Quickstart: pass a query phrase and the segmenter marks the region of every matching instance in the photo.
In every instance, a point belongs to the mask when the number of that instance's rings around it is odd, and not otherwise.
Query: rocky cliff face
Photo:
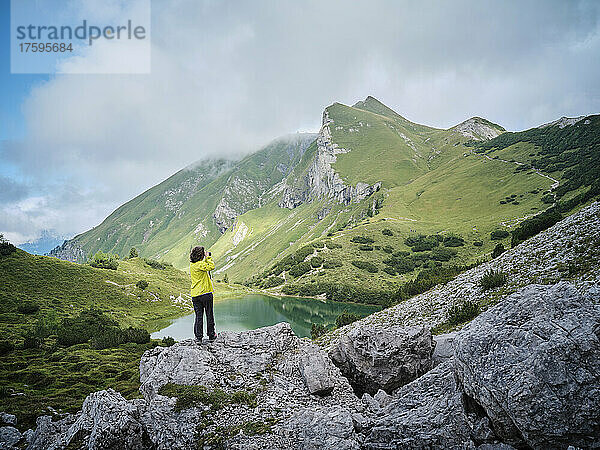
[[[316,153],[306,173],[299,179],[286,179],[279,207],[292,209],[303,203],[320,198],[328,198],[343,204],[348,204],[352,202],[357,202],[378,191],[381,187],[381,183],[370,184],[358,182],[356,186],[349,186],[344,183],[339,174],[334,171],[332,165],[336,160],[336,155],[350,151],[342,148],[332,141],[330,127],[333,123],[326,110],[323,115],[322,126],[316,141],[317,147]]]
[[[474,140],[486,140],[495,138],[505,131],[503,128],[486,120],[479,117],[473,117],[457,125],[450,130],[452,130]]]
[[[49,256],[51,256],[63,260],[75,262],[85,262],[87,257],[85,251],[78,245],[76,241],[72,240],[65,240],[61,246],[56,247],[49,252]]]

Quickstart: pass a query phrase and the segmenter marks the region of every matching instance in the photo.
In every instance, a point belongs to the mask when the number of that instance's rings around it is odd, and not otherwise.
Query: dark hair
[[[205,250],[203,246],[196,246],[191,250],[190,255],[190,262],[194,263],[200,261],[204,258],[205,254]]]

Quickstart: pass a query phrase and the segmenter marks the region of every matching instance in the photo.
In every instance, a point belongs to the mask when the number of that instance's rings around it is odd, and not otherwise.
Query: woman
[[[215,268],[210,252],[206,252],[203,246],[195,246],[190,253],[191,296],[195,312],[195,317],[194,332],[196,341],[201,343],[203,338],[203,315],[206,311],[207,323],[207,334],[211,342],[216,339],[215,326],[213,311],[213,285],[209,272]]]

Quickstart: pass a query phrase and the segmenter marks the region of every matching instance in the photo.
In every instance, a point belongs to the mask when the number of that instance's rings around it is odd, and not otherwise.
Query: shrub
[[[410,272],[415,269],[415,263],[413,259],[393,257],[383,261],[385,264],[394,268],[396,272],[402,274]]]
[[[444,235],[443,242],[442,240],[444,246],[447,247],[457,247],[464,246],[465,242],[463,238],[462,237],[457,235],[450,234],[445,236]]]
[[[147,265],[155,269],[164,270],[166,267],[166,265],[156,260],[147,258],[143,260]]]
[[[495,230],[491,232],[491,239],[494,240],[500,240],[504,239],[509,236],[509,235],[508,231],[504,230]]]
[[[109,327],[103,328],[98,332],[91,337],[89,341],[92,348],[97,349],[105,349],[117,346],[124,342],[124,338],[121,328],[114,326],[116,327]]]
[[[360,319],[361,318],[359,315],[345,311],[341,313],[343,314],[338,315],[336,319],[336,328],[340,328],[344,326],[352,323]]]
[[[299,277],[308,272],[311,270],[311,266],[310,262],[306,261],[304,261],[299,263],[294,266],[289,270],[289,274],[294,277]]]
[[[351,264],[360,269],[365,270],[371,273],[377,273],[379,269],[376,265],[367,261],[355,260],[351,262]]]
[[[325,244],[325,243],[321,241],[317,241],[312,243],[312,246],[316,248],[324,248]]]
[[[437,247],[432,250],[430,255],[432,260],[439,261],[449,261],[452,257],[456,256],[457,251],[450,248],[441,247]]]
[[[37,312],[40,308],[40,306],[33,302],[27,301],[22,303],[17,306],[17,311],[21,314],[32,314]]]
[[[483,290],[487,290],[502,286],[506,283],[507,279],[507,275],[500,271],[496,271],[489,269],[491,270],[487,270],[480,280],[479,283]]]
[[[406,251],[400,251],[393,253],[393,255],[396,258],[402,258],[407,257],[411,255],[411,253]]]
[[[272,276],[268,278],[262,283],[262,288],[269,288],[278,286],[284,283],[285,281],[282,277]]]
[[[492,258],[495,258],[499,256],[503,253],[505,252],[505,248],[503,244],[502,243],[498,243],[494,249],[492,253]]]
[[[145,280],[139,280],[136,284],[137,287],[142,290],[145,290],[148,286],[149,285],[147,281]]]
[[[168,347],[173,346],[176,342],[174,338],[170,336],[164,336],[161,342],[163,346]]]
[[[522,222],[512,231],[511,246],[514,247],[527,239],[552,226],[562,219],[561,213],[555,210],[550,210]]]
[[[388,236],[393,236],[393,234],[392,230],[391,230],[387,228],[382,230],[382,234]]]
[[[315,256],[310,259],[311,266],[314,268],[317,268],[321,266],[322,265],[324,260],[323,257],[317,256]]]
[[[331,259],[326,259],[323,264],[323,268],[326,269],[331,269],[343,266],[343,263],[339,261]]]
[[[362,236],[353,236],[350,241],[355,243],[364,244],[371,244],[375,242],[374,239],[368,237]]]
[[[0,256],[7,256],[16,251],[16,247],[7,240],[5,239],[3,234],[0,234]]]
[[[448,318],[447,323],[452,326],[453,326],[469,321],[478,315],[480,310],[479,305],[475,302],[470,301],[466,301],[460,305],[455,305],[450,308],[448,312]]]
[[[541,201],[546,204],[550,204],[554,203],[555,200],[553,195],[551,194],[547,194],[543,196],[542,195]]]
[[[392,246],[387,245],[383,247],[380,249],[389,254],[392,254],[394,250]]]
[[[311,339],[315,340],[321,336],[325,335],[328,331],[327,327],[322,324],[319,324],[313,323],[311,327]]]
[[[405,239],[404,243],[411,248],[413,252],[418,252],[427,251],[431,250],[439,245],[439,241],[438,236],[434,235],[427,236],[423,235],[418,235],[416,236],[411,236]]]
[[[136,248],[134,247],[133,246],[130,250],[129,257],[130,259],[133,258],[139,257],[139,255]]]
[[[383,269],[383,271],[392,276],[394,276],[398,273],[396,269],[394,267],[390,266],[385,266]]]
[[[314,251],[314,247],[312,245],[308,245],[301,248],[295,252],[294,256],[294,260],[297,262],[301,262],[305,260],[307,256],[311,255]]]
[[[118,266],[118,255],[105,253],[101,251],[97,251],[92,258],[89,263],[93,267],[107,269],[116,270]]]
[[[150,335],[147,330],[139,328],[129,327],[122,330],[123,342],[128,342],[140,344],[144,344],[150,342]]]
[[[328,249],[331,249],[342,248],[342,245],[331,241],[325,241],[325,244]]]
[[[5,355],[11,352],[15,349],[15,347],[14,343],[8,340],[1,340],[0,343],[0,356],[1,356]]]
[[[69,346],[84,343],[90,340],[93,336],[101,333],[104,328],[117,327],[118,323],[113,319],[96,309],[89,309],[81,312],[75,317],[63,318],[57,331],[57,342],[62,345]]]
[[[373,251],[374,247],[371,245],[364,244],[359,246],[359,250],[364,251]]]
[[[229,283],[229,279],[227,273],[225,273],[223,277],[222,281],[227,284]]]
[[[477,247],[481,247],[483,246],[483,242],[481,241],[475,241],[474,240],[473,245]]]

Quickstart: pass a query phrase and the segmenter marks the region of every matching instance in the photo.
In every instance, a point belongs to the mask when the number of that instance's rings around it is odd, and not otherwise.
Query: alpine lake
[[[217,333],[224,331],[244,331],[272,325],[281,322],[288,322],[296,335],[300,337],[310,336],[312,324],[334,325],[337,317],[344,312],[355,314],[364,317],[380,309],[376,306],[328,301],[311,298],[285,297],[276,297],[253,293],[238,297],[214,300],[214,314]],[[193,327],[196,314],[192,313],[175,319],[168,326],[151,334],[152,339],[158,339],[169,336],[177,340],[181,340],[193,338]],[[206,329],[206,317],[204,317],[204,329]]]

